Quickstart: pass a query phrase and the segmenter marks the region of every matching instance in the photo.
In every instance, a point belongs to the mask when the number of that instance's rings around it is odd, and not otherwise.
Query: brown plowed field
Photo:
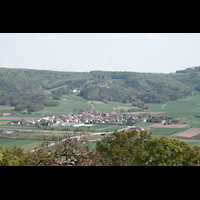
[[[3,125],[8,123],[10,121],[0,121],[0,125]]]
[[[196,135],[200,134],[200,129],[198,128],[191,128],[193,129],[186,130],[186,131],[175,134],[173,135],[175,136],[188,137],[192,137]]]
[[[157,127],[166,128],[184,128],[190,125],[191,124],[177,124],[165,125],[161,123],[156,123],[152,125],[150,125],[150,127],[159,128]]]

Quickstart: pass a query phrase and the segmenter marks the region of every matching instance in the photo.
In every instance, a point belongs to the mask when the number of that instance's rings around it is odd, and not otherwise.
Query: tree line
[[[195,146],[194,148],[186,142],[175,139],[164,137],[159,138],[157,137],[153,138],[152,133],[142,130],[139,132],[135,130],[125,131],[117,131],[117,130],[107,136],[103,137],[101,141],[97,141],[95,149],[89,148],[87,139],[84,137],[70,137],[73,135],[67,135],[63,138],[53,136],[52,140],[54,141],[55,145],[49,146],[49,141],[44,139],[43,143],[40,146],[35,152],[25,152],[23,148],[19,147],[13,147],[5,149],[0,146],[0,166],[74,166],[199,166],[200,157],[200,146]]]

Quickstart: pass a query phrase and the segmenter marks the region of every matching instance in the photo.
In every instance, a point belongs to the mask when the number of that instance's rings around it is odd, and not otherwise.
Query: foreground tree
[[[158,138],[158,137],[153,138],[151,134],[146,131],[140,131],[140,133],[135,130],[133,131],[116,131],[108,137],[103,138],[102,141],[98,141],[97,144],[96,149],[102,158],[106,160],[108,165],[134,166],[132,165],[149,166],[171,166],[178,165],[182,166],[199,165],[200,146],[197,146],[194,148],[186,142],[178,140],[165,137]]]
[[[0,148],[0,166],[35,166],[39,165],[41,166],[50,165],[54,165],[54,162],[52,158],[52,155],[48,154],[48,152],[40,150],[36,152],[25,152],[23,148],[14,146],[16,147],[13,147],[5,149],[1,147]]]
[[[146,140],[152,140],[152,133],[148,134],[148,132],[146,131],[140,131],[140,134],[137,130],[123,131],[117,131],[117,130],[108,136],[103,138],[102,141],[97,141],[96,149],[100,156],[103,161],[109,165],[117,165],[124,166],[131,165],[129,166],[138,165],[143,165],[144,162],[145,164],[144,158],[146,158],[147,154],[147,153],[144,149],[144,144]]]
[[[148,161],[144,164],[156,166],[162,165],[160,166],[171,166],[175,165],[188,166],[197,164],[197,160],[194,156],[194,150],[191,145],[190,145],[186,142],[185,142],[178,140],[165,137],[160,138],[157,137],[153,139],[146,142],[144,146],[144,150],[147,152],[146,161]]]

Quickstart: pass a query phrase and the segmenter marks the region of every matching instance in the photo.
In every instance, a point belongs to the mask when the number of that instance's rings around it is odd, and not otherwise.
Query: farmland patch
[[[177,133],[182,132],[187,130],[187,128],[156,128],[150,131],[151,133],[152,131],[153,135],[164,135],[165,135],[165,136],[177,134]]]
[[[142,109],[138,107],[129,107],[121,106],[117,106],[117,109],[120,110],[120,109],[127,110],[134,108],[135,109],[140,109],[138,110]]]
[[[189,138],[200,134],[200,129],[198,128],[194,128],[187,130],[183,132],[175,134],[174,136],[189,137]]]
[[[2,107],[4,108],[0,108],[2,110],[12,110],[16,107]]]
[[[0,146],[4,147],[2,148],[8,148],[16,146],[14,145],[19,146],[21,146],[33,143],[35,143],[34,146],[37,146],[38,141],[36,140],[26,140],[12,139],[8,139],[0,138]],[[28,146],[26,146],[26,150],[28,150]]]
[[[163,128],[185,128],[191,124],[177,124],[165,125],[161,123],[156,123],[150,126],[156,128],[158,127]]]
[[[0,120],[21,120],[23,118],[26,120],[31,119],[33,119],[33,117],[22,117],[24,116],[20,117],[0,117]]]
[[[130,112],[130,114],[146,114],[148,113],[153,114],[157,114],[166,113],[168,112]]]
[[[95,103],[100,104],[104,103],[100,101],[89,101],[88,102],[88,103],[92,103],[93,102],[95,105]]]

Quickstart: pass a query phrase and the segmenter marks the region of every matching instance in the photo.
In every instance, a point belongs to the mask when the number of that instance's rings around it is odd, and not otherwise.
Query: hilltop
[[[81,92],[79,95],[88,100],[93,100],[107,102],[109,101],[125,103],[132,103],[132,105],[143,109],[147,109],[146,103],[160,103],[180,99],[195,94],[199,94],[200,90],[200,67],[187,68],[186,70],[176,71],[176,73],[165,74],[159,73],[150,73],[103,71],[77,72],[64,72],[45,70],[19,69],[0,68],[0,105],[9,105],[14,106],[19,111],[28,108],[30,112],[43,109],[46,106],[58,106],[59,102],[51,101],[61,99],[63,95],[77,92]]]

